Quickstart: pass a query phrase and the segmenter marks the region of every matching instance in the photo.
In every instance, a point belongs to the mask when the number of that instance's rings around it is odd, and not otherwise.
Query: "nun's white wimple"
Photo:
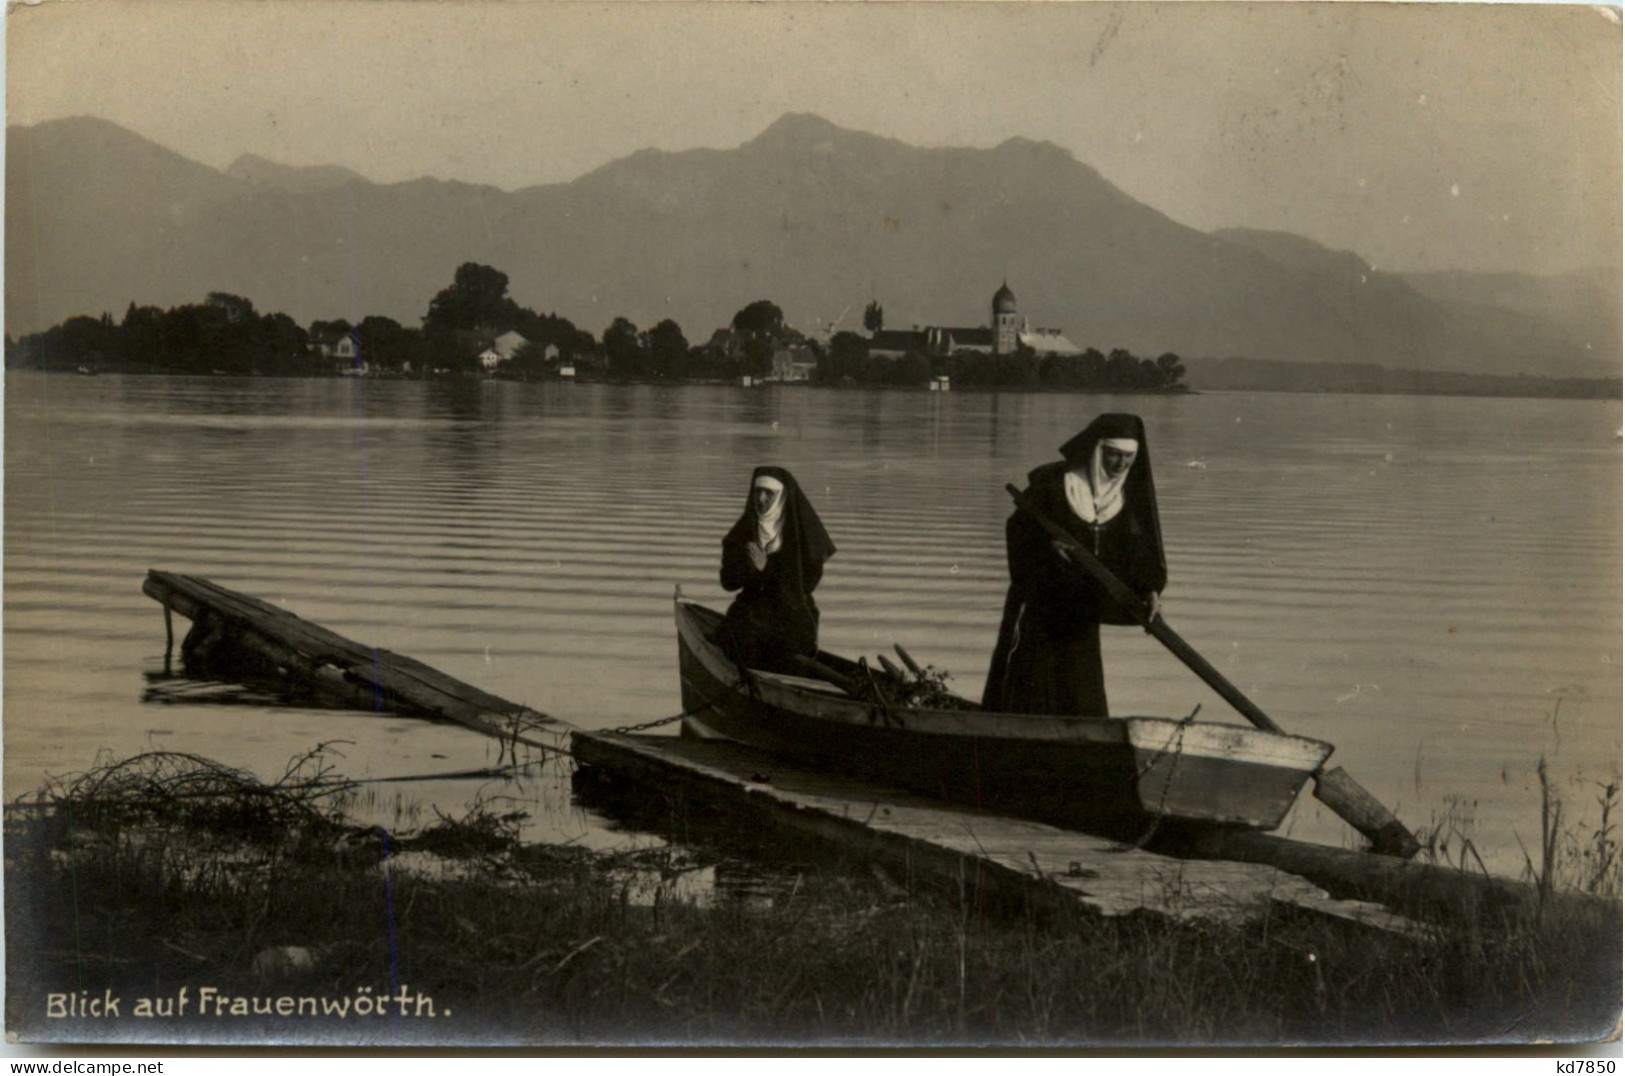
[[[1123,508],[1123,489],[1139,446],[1137,440],[1130,438],[1106,438],[1097,443],[1091,454],[1087,467],[1070,469],[1065,475],[1064,486],[1069,505],[1079,518],[1092,525],[1104,524],[1114,518]],[[1102,450],[1106,446],[1130,456],[1130,465],[1115,476],[1105,475]]]
[[[783,481],[768,475],[762,475],[755,479],[753,487],[768,490],[773,496],[766,509],[757,512],[758,536],[758,543],[764,553],[771,554],[777,551],[781,542],[780,530],[785,500]]]

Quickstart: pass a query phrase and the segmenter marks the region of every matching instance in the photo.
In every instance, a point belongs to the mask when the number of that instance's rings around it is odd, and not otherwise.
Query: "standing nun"
[[[744,513],[724,538],[720,580],[724,590],[740,592],[729,608],[715,640],[736,662],[750,669],[796,673],[795,656],[816,656],[819,611],[811,595],[821,579],[823,563],[837,551],[817,515],[791,473],[780,467],[758,467],[754,472]]]
[[[1100,648],[1100,625],[1135,623],[1026,511],[1018,509],[1006,523],[1007,553],[1011,582],[982,705],[988,711],[1089,716],[1109,715]],[[1090,550],[1130,589],[1144,596],[1155,618],[1167,572],[1143,422],[1133,414],[1103,414],[1059,449],[1064,459],[1035,468],[1029,475],[1028,502]]]

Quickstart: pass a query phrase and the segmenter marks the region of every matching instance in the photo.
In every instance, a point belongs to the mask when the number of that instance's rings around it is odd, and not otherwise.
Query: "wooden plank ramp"
[[[164,605],[167,620],[172,611],[194,622],[182,655],[218,647],[239,662],[246,661],[260,674],[297,692],[313,692],[328,700],[359,709],[420,716],[452,722],[503,741],[559,751],[570,726],[556,718],[490,694],[403,655],[358,643],[269,603],[197,577],[151,569],[143,584],[143,592]]]
[[[998,895],[1041,904],[1077,906],[1107,917],[1145,911],[1174,920],[1248,921],[1275,907],[1296,908],[1419,939],[1431,936],[1424,926],[1373,903],[1334,899],[1313,883],[1264,863],[1174,859],[1117,842],[1040,823],[949,808],[903,792],[797,766],[743,746],[722,741],[575,731],[570,746],[580,766],[597,767],[646,789],[740,813],[754,825],[817,842],[915,876],[924,874],[955,884],[970,879]]]

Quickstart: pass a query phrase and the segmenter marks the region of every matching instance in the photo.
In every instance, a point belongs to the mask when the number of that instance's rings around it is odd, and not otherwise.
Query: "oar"
[[[921,668],[908,652],[899,644],[894,643],[894,649],[898,655],[913,675],[917,678],[922,678],[924,674]]]
[[[859,682],[846,677],[813,658],[802,655],[795,655],[790,659],[796,667],[811,678],[822,680],[836,687],[851,698],[867,701]]]
[[[1013,485],[1005,486],[1019,508],[1032,516],[1051,537],[1069,551],[1074,561],[1089,573],[1116,603],[1256,727],[1274,733],[1284,732],[1278,725],[1173,630],[1161,616],[1151,619],[1146,604],[1113,574],[1097,557],[1073,536],[1032,505],[1026,496]],[[1408,859],[1415,855],[1420,847],[1414,837],[1394,815],[1341,768],[1316,772],[1314,796],[1371,841],[1375,851]]]
[[[863,679],[853,679],[842,674],[815,659],[802,655],[796,655],[791,660],[795,667],[811,678],[822,680],[837,688],[850,698],[877,708],[880,716],[888,725],[899,723],[890,710],[890,702],[866,664],[860,658],[859,667]]]
[[[896,664],[892,662],[883,654],[877,654],[877,660],[887,675],[891,676],[900,680],[906,679],[902,671]]]

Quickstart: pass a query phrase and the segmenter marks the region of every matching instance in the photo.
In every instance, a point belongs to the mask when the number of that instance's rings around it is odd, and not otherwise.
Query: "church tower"
[[[1019,346],[1019,321],[1015,296],[1005,282],[994,295],[991,304],[992,354],[997,357],[1015,354]]]

